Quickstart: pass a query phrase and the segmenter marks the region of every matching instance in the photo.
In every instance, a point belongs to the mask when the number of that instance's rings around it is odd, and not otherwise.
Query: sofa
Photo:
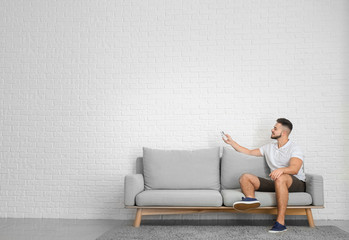
[[[136,161],[136,174],[127,174],[124,180],[124,193],[125,209],[137,209],[133,227],[140,227],[142,216],[151,215],[180,214],[216,212],[227,212],[232,213],[241,212],[232,207],[234,202],[239,201],[244,196],[240,189],[239,178],[243,173],[250,173],[260,177],[269,178],[270,171],[264,158],[246,155],[238,152],[231,148],[223,147],[223,152],[220,158],[220,147],[192,150],[167,150],[153,149],[143,147],[143,157],[138,157]],[[306,192],[289,193],[289,200],[286,215],[306,215],[310,227],[315,227],[311,209],[319,209],[324,207],[323,177],[319,175],[311,174],[306,172]],[[262,192],[256,191],[255,195],[261,204],[260,208],[243,211],[244,213],[263,214],[277,214],[276,199],[274,192]]]

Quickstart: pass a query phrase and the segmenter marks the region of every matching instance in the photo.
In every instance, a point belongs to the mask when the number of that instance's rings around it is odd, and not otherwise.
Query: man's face
[[[272,134],[271,135],[271,139],[277,139],[281,137],[282,135],[282,125],[280,123],[276,123],[273,128],[274,129],[271,129]]]

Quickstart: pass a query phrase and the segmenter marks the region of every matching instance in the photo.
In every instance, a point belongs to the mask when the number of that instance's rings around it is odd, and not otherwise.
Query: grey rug
[[[275,239],[306,240],[311,239],[322,240],[349,239],[349,233],[346,232],[334,226],[321,226],[313,228],[302,226],[289,226],[287,231],[282,233],[268,233],[270,226],[178,226],[148,225],[142,226],[139,228],[135,228],[132,226],[119,226],[112,230],[105,233],[96,240],[102,240],[141,239],[143,240],[148,239],[156,240],[154,239],[180,239],[184,240],[199,239],[244,239]]]

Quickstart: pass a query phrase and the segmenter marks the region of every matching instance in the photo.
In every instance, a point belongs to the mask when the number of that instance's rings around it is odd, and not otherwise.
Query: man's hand
[[[227,134],[223,134],[225,135],[227,139],[226,140],[223,136],[222,138],[225,143],[232,146],[235,150],[241,153],[242,153],[254,156],[262,156],[259,149],[250,150],[241,146],[234,141],[231,137],[231,136]]]
[[[225,138],[223,136],[222,138],[225,143],[230,145],[233,146],[232,144],[236,142],[231,138],[231,136],[227,134],[223,134],[225,135],[227,139],[223,139]]]
[[[273,171],[271,173],[269,176],[270,176],[273,181],[274,179],[274,181],[283,174],[285,174],[296,175],[302,166],[303,161],[300,159],[296,157],[292,157],[290,160],[290,164],[289,167],[280,168]]]
[[[284,170],[280,168],[278,169],[277,169],[271,172],[269,175],[273,181],[274,181],[283,174],[284,174]]]

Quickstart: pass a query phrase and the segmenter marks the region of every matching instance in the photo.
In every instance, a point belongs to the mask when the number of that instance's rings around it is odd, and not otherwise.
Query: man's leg
[[[293,181],[291,176],[287,174],[282,174],[275,182],[275,188],[277,203],[278,212],[277,219],[276,221],[283,225],[285,225],[285,217],[287,205],[288,204],[289,192],[288,190],[290,186],[291,186]]]
[[[255,191],[259,189],[260,185],[260,182],[257,176],[250,174],[243,174],[240,178],[240,183],[241,189],[243,193],[246,197],[253,198],[255,198]]]
[[[260,202],[256,199],[255,198],[255,190],[259,189],[260,183],[259,178],[251,174],[243,174],[240,178],[240,183],[241,189],[243,193],[245,196],[245,198],[242,198],[242,201],[238,201],[233,204],[233,207],[238,210],[244,211],[250,209],[257,208],[260,206]]]

